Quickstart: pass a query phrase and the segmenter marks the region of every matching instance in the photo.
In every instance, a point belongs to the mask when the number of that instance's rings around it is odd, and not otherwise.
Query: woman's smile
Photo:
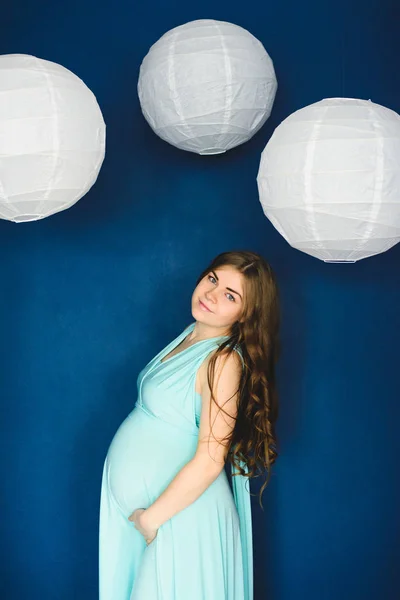
[[[200,308],[203,310],[209,312],[213,312],[203,303],[199,298]]]

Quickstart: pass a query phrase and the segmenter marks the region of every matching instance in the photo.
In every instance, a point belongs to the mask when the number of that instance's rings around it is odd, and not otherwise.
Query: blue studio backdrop
[[[95,186],[74,206],[49,218],[29,223],[0,222],[1,505],[0,598],[8,600],[95,600],[98,596],[98,520],[102,465],[113,435],[136,401],[136,379],[140,369],[191,321],[190,300],[198,273],[215,254],[232,249],[251,249],[262,253],[277,272],[282,302],[282,356],[277,372],[281,402],[278,428],[280,455],[264,497],[264,513],[257,502],[260,480],[252,481],[255,600],[398,600],[400,596],[400,499],[398,478],[400,409],[398,382],[400,279],[400,246],[352,265],[329,265],[291,248],[262,214],[256,183],[260,155],[276,126],[293,111],[328,97],[366,98],[400,112],[398,9],[394,0],[338,0],[334,2],[188,1],[163,2],[14,0],[3,4],[0,27],[0,54],[29,54],[59,63],[77,74],[96,95],[107,125],[106,157]],[[170,28],[201,17],[225,20],[242,26],[261,40],[274,62],[279,87],[270,119],[251,141],[221,156],[202,156],[178,150],[155,136],[141,113],[136,89],[140,63],[151,45]]]

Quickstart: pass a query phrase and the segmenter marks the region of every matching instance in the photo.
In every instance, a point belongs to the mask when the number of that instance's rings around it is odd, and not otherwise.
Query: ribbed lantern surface
[[[41,219],[70,207],[78,201],[95,183],[105,155],[105,126],[101,111],[94,95],[81,79],[59,64],[29,55],[11,54],[0,56],[0,218],[16,222],[31,221]]]
[[[393,110],[367,100],[340,98],[329,98],[305,107],[293,113],[277,127],[262,154],[257,178],[260,200],[265,214],[279,232],[291,246],[327,262],[353,262],[384,252],[396,244],[400,238],[400,116]]]
[[[227,22],[212,20],[196,20],[177,27],[164,34],[151,48],[141,64],[138,85],[138,93],[143,114],[155,133],[164,140],[181,149],[201,154],[215,154],[222,153],[249,140],[262,126],[270,115],[276,92],[277,84],[273,64],[261,42],[242,27]]]

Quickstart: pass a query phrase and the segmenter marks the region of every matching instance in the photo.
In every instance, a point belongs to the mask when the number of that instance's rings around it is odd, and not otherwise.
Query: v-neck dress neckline
[[[208,338],[203,339],[198,341],[170,357],[164,361],[163,359],[181,344],[190,334],[193,330],[195,326],[196,322],[193,322],[189,327],[184,330],[180,336],[171,343],[177,342],[172,348],[168,344],[165,354],[163,353],[159,358],[159,364],[167,364],[172,360],[177,357],[199,344],[213,340],[220,339],[230,337],[226,335],[219,335]]]

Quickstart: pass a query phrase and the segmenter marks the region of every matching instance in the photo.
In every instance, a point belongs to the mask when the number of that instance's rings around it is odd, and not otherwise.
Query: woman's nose
[[[216,299],[215,295],[214,297],[214,292],[208,292],[206,295],[207,300],[213,303],[215,303]]]

